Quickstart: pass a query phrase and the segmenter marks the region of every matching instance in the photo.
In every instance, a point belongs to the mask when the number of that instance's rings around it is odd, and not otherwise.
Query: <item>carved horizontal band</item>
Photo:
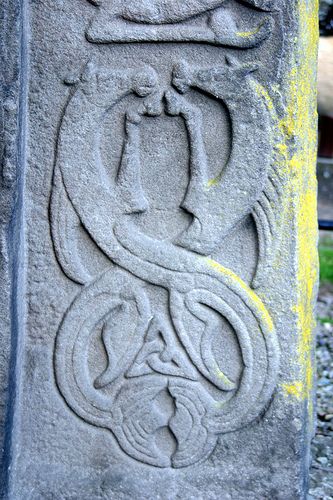
[[[89,41],[98,43],[165,42],[198,42],[242,48],[248,48],[256,46],[269,37],[273,28],[273,21],[271,16],[263,16],[256,26],[249,26],[235,13],[233,8],[225,7],[225,0],[207,0],[203,1],[193,0],[189,2],[176,2],[161,0],[152,0],[148,2],[141,0],[110,2],[106,1],[92,2],[99,5],[99,12],[87,30],[87,37]],[[248,5],[264,11],[273,10],[275,1],[270,0],[245,0]]]

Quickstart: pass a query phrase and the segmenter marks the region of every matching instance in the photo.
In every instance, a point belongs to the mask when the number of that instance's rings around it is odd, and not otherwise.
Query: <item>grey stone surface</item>
[[[24,23],[25,16],[24,9],[19,1],[3,0],[0,6],[0,160],[0,323],[0,498],[4,495],[8,485],[8,472],[12,456],[12,431],[14,424],[14,404],[17,382],[16,374],[20,348],[18,341],[24,319],[24,304],[22,291],[23,233],[22,213],[25,153],[26,93],[26,63],[27,59]]]
[[[6,119],[1,143],[7,152],[5,165],[18,162],[18,174],[14,228],[5,220],[4,232],[13,239],[14,277],[2,272],[4,292],[12,295],[11,312],[4,296],[4,319],[12,318],[11,332],[3,336],[5,358],[10,351],[12,361],[3,365],[4,389],[10,369],[11,398],[0,396],[6,411],[3,496],[12,499],[178,499],[288,499],[306,497],[312,419],[311,389],[312,325],[303,325],[303,297],[311,319],[314,291],[305,296],[301,238],[303,183],[298,194],[292,192],[294,174],[288,168],[305,145],[287,122],[289,74],[299,64],[301,20],[297,2],[266,0],[113,1],[103,0],[33,0],[1,5],[2,16],[12,12],[19,31],[4,30],[11,40],[2,39],[11,56],[22,57],[14,94],[19,96],[22,112],[12,133],[10,120]],[[315,292],[316,262],[310,252],[310,285]],[[312,109],[311,96],[305,93],[303,114]],[[297,114],[301,103],[292,100],[292,112]],[[315,234],[310,233],[309,247],[315,246]],[[309,68],[316,61],[307,54]],[[3,110],[17,109],[11,104]]]

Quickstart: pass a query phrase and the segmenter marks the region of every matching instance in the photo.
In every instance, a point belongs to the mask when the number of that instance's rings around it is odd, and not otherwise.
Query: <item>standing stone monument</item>
[[[310,441],[314,426],[313,391],[313,309],[317,284],[316,223],[316,100],[317,0],[1,0],[1,104],[1,234],[1,402],[2,496],[11,500],[32,499],[203,499],[302,499],[306,496]]]

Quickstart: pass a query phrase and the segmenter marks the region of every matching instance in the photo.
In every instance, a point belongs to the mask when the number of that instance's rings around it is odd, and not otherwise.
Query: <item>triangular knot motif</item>
[[[158,319],[154,318],[149,327],[143,346],[139,352],[133,364],[127,373],[127,377],[136,377],[149,374],[156,372],[164,375],[184,378],[192,380],[197,380],[198,376],[197,372],[190,362],[187,356],[176,343],[176,340],[171,330],[165,323]]]

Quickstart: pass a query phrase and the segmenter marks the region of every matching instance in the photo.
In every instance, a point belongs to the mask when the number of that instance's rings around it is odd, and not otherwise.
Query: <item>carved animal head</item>
[[[145,97],[153,93],[156,89],[158,85],[158,76],[154,69],[148,66],[144,70],[132,69],[125,71],[111,71],[105,70],[101,71],[93,62],[88,62],[79,81],[81,90],[91,102],[95,102],[96,106],[104,106],[111,102],[115,95],[124,93],[125,88],[128,93],[133,92],[140,97]],[[69,83],[78,83],[74,80]]]

